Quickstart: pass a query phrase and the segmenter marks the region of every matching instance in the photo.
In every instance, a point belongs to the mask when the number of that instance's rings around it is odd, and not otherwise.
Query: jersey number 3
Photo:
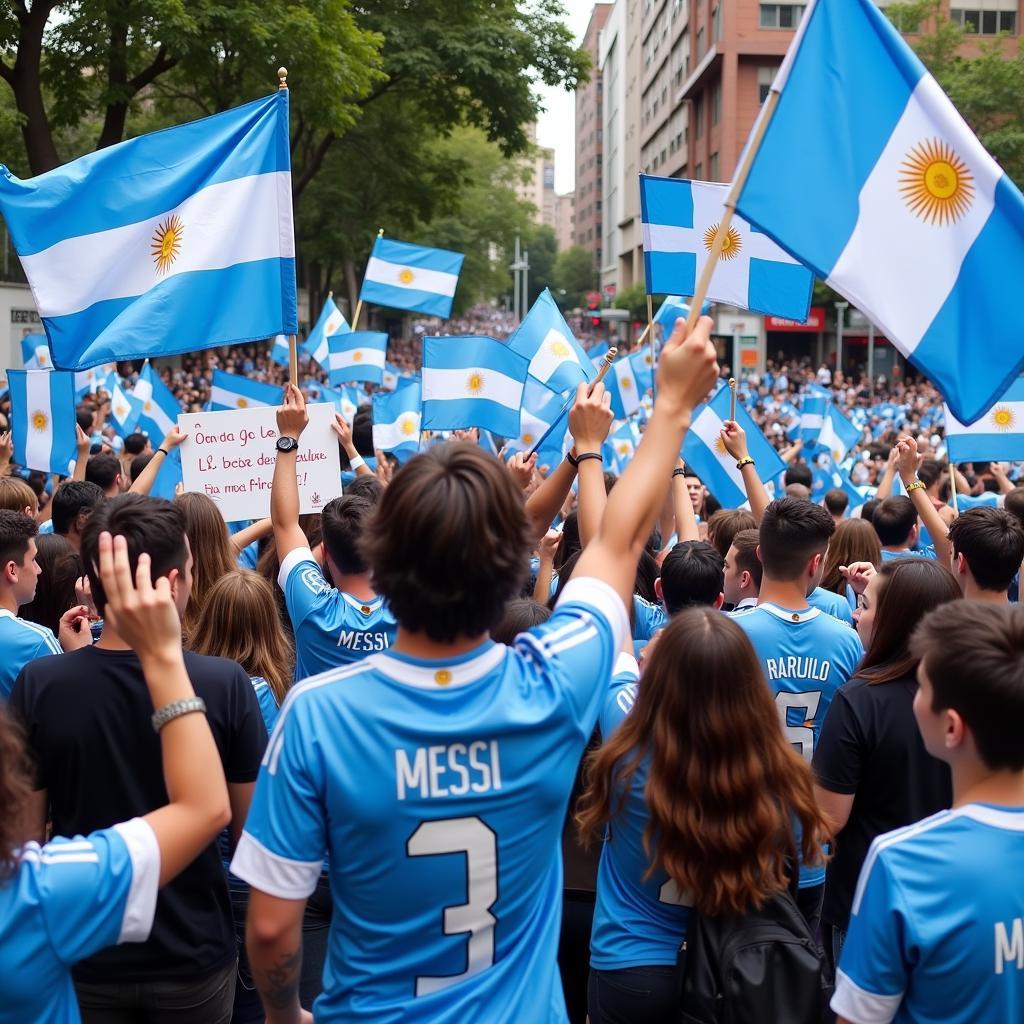
[[[409,857],[465,854],[467,875],[467,902],[444,908],[444,934],[451,935],[468,933],[467,968],[461,974],[447,976],[416,976],[415,993],[417,997],[437,992],[477,974],[493,965],[495,949],[494,930],[496,919],[490,912],[497,899],[497,841],[495,833],[477,816],[422,822],[407,841],[406,852]]]

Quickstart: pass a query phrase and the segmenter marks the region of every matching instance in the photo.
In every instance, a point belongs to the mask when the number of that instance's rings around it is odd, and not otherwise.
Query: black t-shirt
[[[829,708],[813,758],[815,779],[822,788],[841,794],[855,794],[848,822],[836,837],[833,858],[827,866],[822,919],[839,928],[846,929],[859,874],[871,842],[882,833],[914,823],[952,805],[952,788],[949,767],[926,753],[911,707],[917,687],[912,677],[871,685],[856,677],[839,688]]]
[[[55,836],[83,835],[155,810],[169,802],[162,771],[160,740],[149,722],[154,708],[135,652],[87,648],[27,663],[15,683],[9,706],[25,725],[29,746],[37,767],[37,786],[48,790]],[[215,842],[159,893],[151,936],[145,943],[116,946],[79,963],[73,974],[78,981],[97,983],[200,977],[221,969],[235,956],[236,946],[224,869]],[[253,783],[268,739],[255,692],[245,671],[234,661],[185,653],[185,665],[195,691],[207,704],[207,716],[229,783]]]

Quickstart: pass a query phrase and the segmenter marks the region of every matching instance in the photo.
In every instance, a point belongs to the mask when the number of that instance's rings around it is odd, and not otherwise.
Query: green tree
[[[531,306],[546,287],[557,291],[554,274],[554,270],[557,254],[557,240],[553,229],[547,225],[539,225],[529,231],[525,243],[529,253],[529,261],[530,265],[527,292],[528,302]]]
[[[647,314],[647,295],[644,283],[638,282],[618,291],[614,301],[614,308],[629,310],[633,320],[646,320]]]
[[[554,279],[559,297],[567,308],[584,306],[587,293],[596,289],[597,279],[592,252],[580,246],[573,246],[558,253],[554,264]]]

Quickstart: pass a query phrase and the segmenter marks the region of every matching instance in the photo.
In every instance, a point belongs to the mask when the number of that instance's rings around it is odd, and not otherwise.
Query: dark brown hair
[[[813,555],[825,552],[835,528],[834,520],[824,508],[801,498],[786,497],[772,501],[767,507],[759,528],[759,541],[764,575],[773,581],[792,581],[798,579]]]
[[[910,634],[919,621],[932,609],[961,597],[959,585],[950,571],[932,559],[909,557],[884,563],[879,571],[880,582],[871,641],[856,674],[871,684],[884,683],[913,676],[919,660],[911,653],[909,640]]]
[[[1024,767],[1024,745],[1020,742],[1024,728],[1024,609],[1019,605],[1000,605],[987,602],[957,601],[936,608],[920,622],[911,639],[911,651],[922,662],[933,691],[932,710],[937,712],[948,708],[958,712],[970,730],[982,761],[991,770],[1021,771]]]
[[[849,566],[852,562],[861,561],[871,562],[877,568],[881,563],[881,545],[877,534],[870,522],[861,518],[849,518],[839,523],[829,543],[829,547],[824,560],[824,565],[820,586],[824,589],[845,596],[848,581],[839,572],[839,566]]]
[[[0,706],[0,880],[7,880],[17,868],[18,860],[16,853],[25,840],[25,810],[32,791],[31,771],[22,734],[19,726],[4,706]]]
[[[763,574],[763,568],[757,554],[757,548],[759,541],[759,531],[755,529],[740,530],[733,538],[732,545],[735,549],[736,565],[739,570],[748,572],[751,576],[758,591],[760,590]]]
[[[77,580],[85,574],[84,563],[67,538],[56,534],[43,534],[36,538],[36,562],[41,570],[33,600],[19,609],[19,615],[23,618],[48,627],[56,636],[59,632],[59,622],[61,615],[78,603],[76,588]]]
[[[743,530],[756,528],[756,521],[751,513],[742,509],[720,509],[711,515],[708,521],[708,541],[716,548],[720,555],[724,558],[733,542],[734,535]]]
[[[423,633],[436,642],[452,642],[459,636],[475,636],[490,630],[500,619],[509,600],[518,595],[528,572],[530,534],[522,495],[500,462],[469,442],[450,442],[416,456],[395,476],[363,533],[361,546],[372,573],[373,588],[385,597],[396,619],[406,629]]]
[[[193,556],[192,589],[183,619],[183,632],[187,644],[194,637],[208,592],[216,581],[236,568],[237,562],[226,524],[218,507],[207,495],[196,492],[185,492],[173,500],[184,516],[185,528]]]
[[[693,892],[697,909],[706,914],[741,913],[787,887],[787,855],[795,847],[792,816],[799,822],[804,863],[821,862],[820,842],[827,836],[827,826],[814,800],[810,767],[783,738],[774,701],[748,637],[730,618],[710,608],[691,608],[673,618],[663,632],[643,676],[634,709],[601,748],[587,760],[587,788],[579,803],[576,818],[585,842],[598,838],[621,809],[635,773],[645,758],[650,760],[644,795],[649,814],[643,842],[651,863],[649,873],[662,868],[682,891]]]
[[[1024,559],[1024,528],[1016,517],[1004,509],[985,507],[975,507],[958,516],[949,527],[949,536],[955,555],[963,554],[972,575],[979,587],[988,591],[1003,592],[1008,590]]]
[[[872,524],[883,546],[897,546],[907,543],[912,529],[917,523],[917,512],[911,499],[902,495],[885,498],[874,511],[872,517]]]

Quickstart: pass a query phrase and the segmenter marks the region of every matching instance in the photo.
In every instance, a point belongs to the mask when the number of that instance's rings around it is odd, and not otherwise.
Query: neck
[[[5,587],[0,589],[0,608],[9,611],[15,616],[18,614],[19,606],[15,598],[13,591]]]
[[[94,646],[99,649],[115,651],[123,651],[131,649],[130,645],[123,640],[109,622],[105,621],[100,638]]]
[[[1009,604],[1008,591],[996,591],[981,588],[969,575],[964,581],[964,599],[995,604]]]
[[[796,610],[807,607],[807,599],[806,580],[802,579],[794,581],[781,581],[764,579],[758,597],[758,604],[773,603],[785,608]]]
[[[369,572],[361,574],[344,574],[337,570],[331,565],[331,575],[337,589],[346,593],[359,600],[366,601],[373,601],[378,596],[370,584],[370,576]]]
[[[1012,771],[1008,770],[992,771],[974,759],[969,763],[952,763],[951,768],[954,795],[953,808],[960,807],[970,803],[986,803],[1004,806],[1024,807],[1024,771]]]
[[[882,551],[898,552],[911,550],[910,543],[905,541],[904,543],[895,545],[882,545]]]
[[[441,642],[433,640],[424,633],[409,630],[400,625],[393,649],[402,654],[412,657],[427,660],[444,660],[462,655],[478,647],[489,639],[489,632],[472,637],[460,636],[451,642]]]

